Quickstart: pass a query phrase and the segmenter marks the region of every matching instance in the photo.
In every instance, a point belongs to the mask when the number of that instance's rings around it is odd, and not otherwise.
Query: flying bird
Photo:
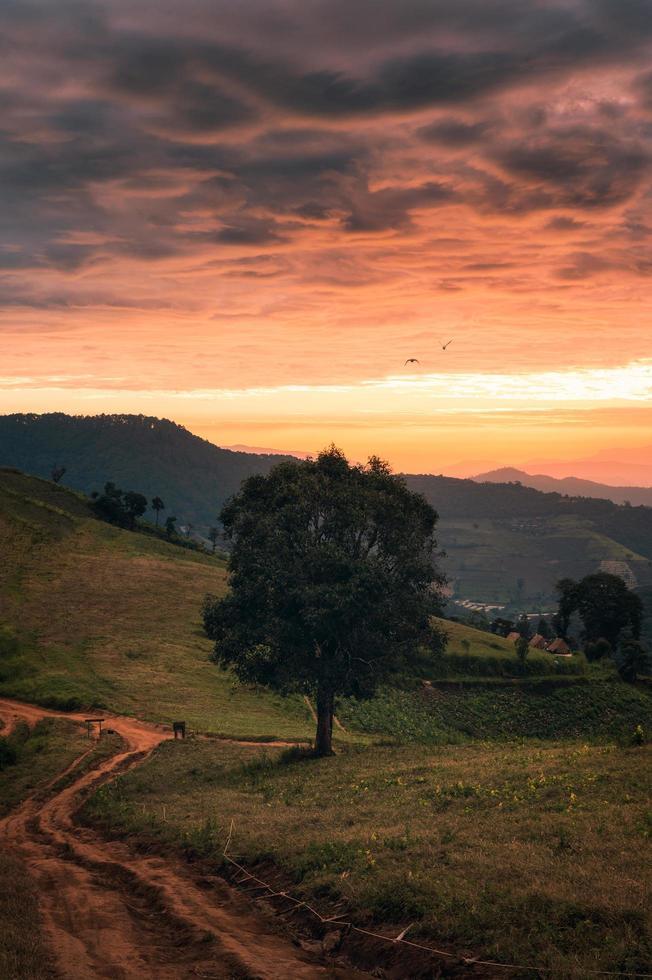
[[[444,350],[445,351],[449,345],[453,342],[453,339],[452,339],[447,342],[442,344],[442,350]]]
[[[404,366],[409,365],[407,364],[414,363],[418,364],[420,363],[418,359],[414,358],[408,358],[405,362]]]

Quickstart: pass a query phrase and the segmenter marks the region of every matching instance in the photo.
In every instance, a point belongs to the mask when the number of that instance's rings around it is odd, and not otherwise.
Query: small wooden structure
[[[175,740],[178,738],[185,739],[186,731],[186,725],[185,721],[173,721],[172,726]]]
[[[549,653],[561,656],[570,656],[571,652],[570,648],[562,638],[556,638],[548,645],[547,650]]]
[[[545,650],[547,646],[547,640],[540,634],[538,633],[533,636],[529,642],[530,648],[541,650]]]
[[[102,725],[105,719],[101,718],[89,718],[84,720],[87,727],[87,733],[89,738],[91,738],[93,733],[92,726],[97,724],[98,728],[98,738],[102,738]]]

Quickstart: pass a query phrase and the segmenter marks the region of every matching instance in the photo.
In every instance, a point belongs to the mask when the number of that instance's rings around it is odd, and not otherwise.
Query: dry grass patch
[[[591,969],[646,972],[652,961],[650,814],[652,749],[580,744],[348,749],[332,760],[301,760],[269,749],[257,753],[233,745],[163,744],[149,763],[98,793],[86,813],[114,832],[153,835],[219,859],[231,819],[235,821],[234,853],[253,866],[270,860],[293,880],[296,893],[321,901],[327,908],[342,902],[359,923],[397,929],[414,922],[410,935],[503,961],[537,963],[559,977],[584,978]]]
[[[0,891],[0,976],[14,980],[55,980],[56,976],[50,956],[43,942],[42,929],[34,886],[18,856],[4,848],[0,854],[0,878],[4,884]]]

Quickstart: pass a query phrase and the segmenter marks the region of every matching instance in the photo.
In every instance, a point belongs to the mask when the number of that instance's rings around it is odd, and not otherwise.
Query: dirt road
[[[106,840],[74,822],[75,811],[97,781],[110,779],[119,771],[138,765],[161,741],[170,737],[169,730],[137,720],[111,716],[107,721],[126,743],[121,751],[73,781],[41,804],[31,798],[0,822],[0,842],[18,849],[37,885],[47,936],[60,976],[66,980],[182,980],[238,978],[265,978],[269,980],[343,980],[364,975],[321,963],[272,930],[269,921],[236,890],[217,878],[204,888],[181,861],[135,853],[123,844]],[[84,715],[64,715],[34,706],[0,699],[0,718],[10,727],[20,719],[33,723],[46,716],[62,717],[82,723]]]

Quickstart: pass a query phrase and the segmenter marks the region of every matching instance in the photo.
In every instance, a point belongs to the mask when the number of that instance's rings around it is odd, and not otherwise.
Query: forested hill
[[[106,481],[113,481],[124,490],[134,489],[149,497],[161,496],[167,506],[163,516],[175,514],[181,523],[191,521],[199,528],[214,523],[222,503],[234,493],[246,476],[267,471],[285,457],[229,451],[216,446],[168,420],[136,415],[70,416],[59,412],[45,415],[19,414],[0,416],[0,465],[16,467],[26,472],[49,478],[54,464],[67,467],[61,483],[88,493],[101,489]],[[407,475],[408,485],[424,494],[441,514],[442,523],[458,520],[472,521],[485,518],[495,521],[557,520],[566,517],[589,524],[591,529],[614,540],[639,555],[652,559],[652,508],[619,506],[605,499],[567,497],[557,493],[546,493],[514,483],[498,484],[429,475]]]
[[[236,491],[243,479],[255,473],[266,472],[284,457],[235,452],[219,448],[172,421],[139,415],[70,416],[63,413],[17,414],[0,416],[0,465],[17,467],[25,472],[50,479],[53,465],[66,467],[61,483],[87,493],[102,489],[106,481],[112,481],[124,490],[136,490],[151,498],[157,494],[167,506],[162,516],[176,515],[180,523],[191,521],[198,525],[214,524],[222,503]]]

